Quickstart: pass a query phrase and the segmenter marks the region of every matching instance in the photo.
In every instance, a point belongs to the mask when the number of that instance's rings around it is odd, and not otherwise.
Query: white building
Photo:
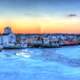
[[[5,29],[4,27],[4,31],[1,37],[1,39],[2,37],[1,42],[4,47],[15,46],[16,41],[16,37],[14,33],[12,31],[10,27],[6,27]]]

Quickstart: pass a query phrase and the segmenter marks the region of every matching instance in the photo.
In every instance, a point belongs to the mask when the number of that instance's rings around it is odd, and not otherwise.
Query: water
[[[42,49],[32,48],[31,50],[31,48],[20,50],[4,50],[1,52],[0,53],[0,80],[80,80],[80,46],[75,46],[73,47],[69,47],[59,48],[55,48],[47,49],[49,48]],[[19,54],[21,55],[18,55]]]

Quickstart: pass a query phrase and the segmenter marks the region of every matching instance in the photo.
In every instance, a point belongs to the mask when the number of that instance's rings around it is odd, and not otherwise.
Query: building
[[[4,47],[15,46],[16,42],[16,36],[12,31],[10,27],[6,27],[5,26],[4,31],[1,37],[2,38],[1,41],[3,42],[1,42],[3,46]]]

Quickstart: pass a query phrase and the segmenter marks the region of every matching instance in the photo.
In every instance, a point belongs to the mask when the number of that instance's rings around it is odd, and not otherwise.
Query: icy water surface
[[[40,49],[34,48],[19,50],[4,50],[0,52],[0,80],[80,80],[80,46],[75,46],[73,47],[56,48],[48,48]]]

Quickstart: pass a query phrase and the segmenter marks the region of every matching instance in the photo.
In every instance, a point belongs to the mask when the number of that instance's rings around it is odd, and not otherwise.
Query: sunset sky
[[[12,27],[13,31],[16,33],[80,33],[80,0],[0,0],[0,32],[2,32],[4,27],[8,26]]]

